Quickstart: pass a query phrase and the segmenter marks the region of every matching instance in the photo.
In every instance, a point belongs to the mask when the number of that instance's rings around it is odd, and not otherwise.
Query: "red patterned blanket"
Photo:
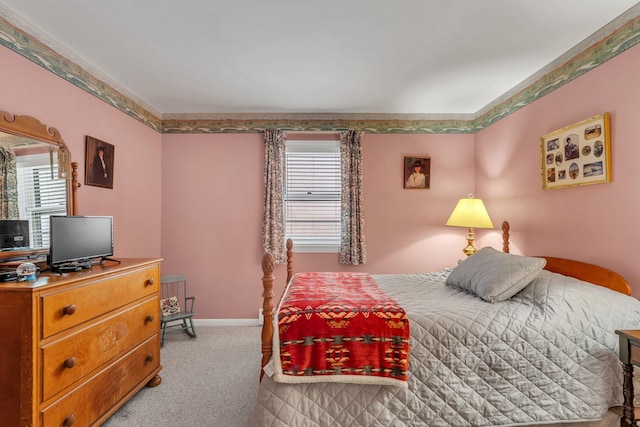
[[[274,357],[279,357],[280,365],[276,364],[275,380],[282,382],[315,382],[324,381],[406,385],[409,353],[409,322],[406,314],[398,303],[381,290],[368,273],[311,272],[296,274],[288,286],[277,313],[279,334],[274,334],[275,347]]]

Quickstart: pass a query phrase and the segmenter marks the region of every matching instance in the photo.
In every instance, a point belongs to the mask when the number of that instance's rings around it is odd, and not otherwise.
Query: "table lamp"
[[[460,199],[446,223],[447,226],[468,227],[468,237],[467,235],[468,245],[462,251],[468,256],[475,253],[477,249],[473,246],[474,238],[473,228],[494,228],[493,224],[481,199],[474,198],[470,193],[468,198]]]

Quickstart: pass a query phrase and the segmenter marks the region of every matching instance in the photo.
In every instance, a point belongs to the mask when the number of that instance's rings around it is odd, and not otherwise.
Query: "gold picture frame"
[[[543,190],[611,182],[612,173],[611,160],[609,112],[601,114],[542,136],[541,140],[542,166],[542,176]]]

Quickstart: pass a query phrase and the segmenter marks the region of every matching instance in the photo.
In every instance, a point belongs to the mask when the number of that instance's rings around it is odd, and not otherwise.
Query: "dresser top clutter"
[[[84,279],[88,279],[95,280],[104,275],[111,275],[114,271],[118,271],[129,267],[158,262],[156,259],[138,258],[127,258],[123,259],[118,259],[120,264],[111,261],[107,261],[102,264],[95,264],[89,269],[84,269],[80,271],[69,273],[61,273],[45,270],[48,267],[44,267],[42,273],[38,274],[35,281],[16,281],[0,282],[0,290],[24,291],[43,290],[64,283],[80,281]]]

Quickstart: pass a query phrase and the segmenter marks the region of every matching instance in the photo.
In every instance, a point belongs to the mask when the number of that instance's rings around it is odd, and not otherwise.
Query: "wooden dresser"
[[[0,424],[7,427],[44,426],[68,427],[73,425],[82,427],[101,424],[139,390],[146,385],[154,386],[160,384],[159,295],[160,273],[160,259],[121,259],[121,265],[110,261],[79,272],[60,274],[48,272],[41,274],[35,282],[0,282]]]

